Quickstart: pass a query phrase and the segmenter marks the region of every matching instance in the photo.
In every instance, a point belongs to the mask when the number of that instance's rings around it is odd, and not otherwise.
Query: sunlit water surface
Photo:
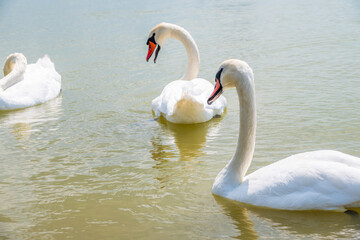
[[[157,23],[165,21],[181,25],[191,33],[199,47],[201,58],[200,77],[213,81],[219,64],[230,57],[246,60],[255,72],[258,124],[255,155],[250,172],[295,153],[321,149],[335,149],[360,157],[360,2],[356,0],[340,1],[162,1],[66,1],[0,1],[0,56],[3,60],[11,52],[23,52],[30,63],[48,53],[63,79],[63,90],[61,96],[47,103],[27,109],[0,113],[0,239],[242,239],[271,238],[276,239],[313,238],[360,238],[360,219],[343,213],[325,212],[299,212],[268,210],[244,205],[213,196],[210,191],[214,178],[231,157],[236,147],[239,113],[236,91],[230,90],[224,93],[228,101],[227,111],[222,117],[197,125],[176,125],[153,119],[151,103],[167,83],[180,77],[186,68],[186,53],[180,42],[170,39],[163,46],[156,64],[144,61],[147,51],[146,41],[149,30]]]

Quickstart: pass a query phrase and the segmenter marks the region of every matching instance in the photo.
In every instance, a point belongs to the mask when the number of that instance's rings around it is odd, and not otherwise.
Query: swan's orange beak
[[[151,41],[149,41],[148,44],[148,53],[146,59],[146,61],[148,61],[152,55],[156,47],[156,44]]]
[[[150,37],[148,39],[146,44],[148,45],[148,53],[146,59],[146,61],[148,61],[152,55],[156,47],[157,47],[155,54],[154,63],[156,63],[156,61],[158,54],[160,50],[160,45],[157,44],[155,38],[155,33],[152,33],[154,34]]]
[[[222,85],[220,81],[221,73],[223,69],[220,69],[216,75],[215,82],[215,86],[213,91],[209,98],[208,97],[207,103],[210,105],[217,99],[219,98],[223,91],[223,89]]]

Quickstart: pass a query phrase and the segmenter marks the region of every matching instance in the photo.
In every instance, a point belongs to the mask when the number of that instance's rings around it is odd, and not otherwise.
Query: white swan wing
[[[162,92],[159,96],[152,100],[152,107],[154,112],[156,116],[160,116],[161,114],[172,115],[174,104],[175,106],[176,102],[180,100],[182,95],[182,91],[181,90],[185,81],[183,80],[177,80],[171,82],[165,86]]]
[[[168,121],[179,123],[193,123],[204,122],[209,120],[216,115],[221,114],[226,106],[226,99],[223,97],[218,99],[215,105],[209,106],[206,102],[208,97],[211,93],[213,89],[212,84],[204,79],[197,78],[190,81],[184,80],[177,80],[167,84],[160,95],[152,101],[153,110],[156,116],[164,115]]]
[[[26,70],[21,81],[9,88],[5,91],[0,93],[0,110],[5,110],[29,107],[37,104],[45,102],[51,99],[56,97],[59,93],[61,89],[61,77],[56,71],[54,65],[51,61],[48,56],[43,56],[45,57],[39,59],[36,64],[31,64],[27,65]]]
[[[328,210],[339,209],[359,204],[360,198],[360,158],[345,154],[340,152],[327,150],[308,152],[294,155],[258,170],[247,176],[241,186],[228,193],[228,197],[232,199],[256,205],[280,209],[301,210],[317,209]]]
[[[223,96],[221,96],[215,101],[211,105],[207,104],[207,101],[214,89],[214,86],[208,81],[204,79],[198,78],[193,80],[192,79],[193,86],[189,87],[192,91],[191,94],[197,101],[202,103],[206,111],[208,111],[213,116],[222,114],[227,104],[226,98]]]

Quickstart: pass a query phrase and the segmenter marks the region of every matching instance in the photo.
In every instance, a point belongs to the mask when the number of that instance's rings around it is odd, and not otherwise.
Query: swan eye
[[[146,43],[146,45],[149,45],[150,42],[154,43],[156,45],[157,44],[155,40],[155,33],[153,33],[152,37],[149,37]]]

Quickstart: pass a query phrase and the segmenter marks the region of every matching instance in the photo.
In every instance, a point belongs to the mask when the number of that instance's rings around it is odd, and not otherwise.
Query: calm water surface
[[[254,71],[257,97],[258,128],[255,154],[250,172],[295,153],[321,149],[335,149],[360,157],[360,4],[358,0],[338,1],[134,1],[36,1],[0,1],[0,58],[4,60],[11,52],[23,52],[31,63],[48,53],[63,79],[63,91],[59,97],[47,103],[27,109],[0,113],[0,239],[254,239],[258,238],[289,239],[299,238],[312,239],[360,238],[360,219],[342,213],[326,212],[299,212],[268,210],[244,205],[213,196],[210,191],[214,178],[231,157],[236,147],[239,114],[236,91],[227,90],[228,110],[223,116],[203,124],[191,125],[176,125],[153,119],[151,103],[167,83],[182,76],[187,64],[185,51],[180,42],[169,39],[162,48],[156,65],[145,61],[147,50],[146,41],[149,30],[161,20],[181,25],[191,33],[199,47],[201,58],[200,77],[213,81],[218,66],[224,59],[237,58],[247,61]]]

